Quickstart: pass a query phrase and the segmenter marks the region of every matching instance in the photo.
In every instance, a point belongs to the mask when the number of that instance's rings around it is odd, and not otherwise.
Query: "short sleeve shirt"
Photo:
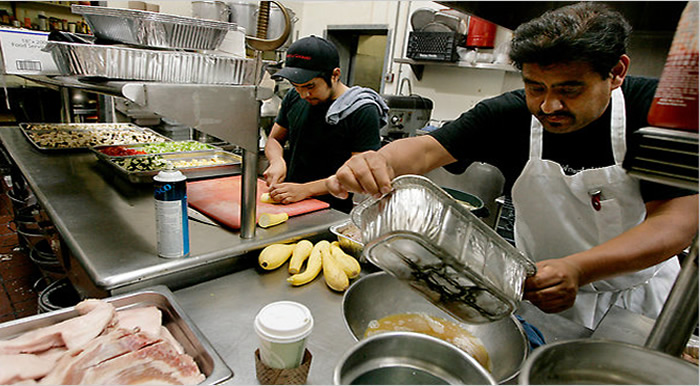
[[[445,167],[449,172],[460,173],[474,161],[486,162],[499,168],[507,179],[503,190],[509,194],[513,184],[522,171],[529,158],[531,114],[526,105],[524,90],[520,89],[482,101],[456,119],[430,134],[442,144],[458,161]],[[558,134],[543,131],[543,157],[561,164],[565,172],[570,175],[582,170],[615,165],[610,136],[611,107],[609,106],[603,115],[586,127],[572,133]],[[627,144],[631,143],[632,134],[639,129],[648,126],[647,116],[658,83],[657,79],[627,76],[621,87],[625,98]],[[646,202],[658,199],[666,199],[695,193],[687,190],[646,181],[640,181],[642,197]]]
[[[289,147],[285,154],[287,165],[286,181],[302,183],[326,178],[334,174],[353,153],[379,149],[381,143],[379,131],[380,113],[376,106],[369,104],[361,107],[335,125],[327,123],[325,117],[331,102],[313,106],[301,98],[293,88],[285,95],[275,122],[288,130],[288,139]],[[338,209],[346,210],[352,202],[341,204],[329,195],[316,197],[328,201]]]

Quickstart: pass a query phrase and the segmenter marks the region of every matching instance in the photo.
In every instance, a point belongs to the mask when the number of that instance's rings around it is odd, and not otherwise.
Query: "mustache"
[[[541,118],[556,117],[566,117],[573,118],[573,114],[566,112],[560,112],[548,114],[545,113],[540,110],[539,112],[538,110],[537,116]]]

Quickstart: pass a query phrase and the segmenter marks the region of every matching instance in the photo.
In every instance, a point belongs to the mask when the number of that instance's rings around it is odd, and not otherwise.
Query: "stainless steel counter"
[[[259,343],[253,327],[254,316],[267,303],[282,300],[290,300],[304,304],[309,308],[314,318],[314,328],[307,342],[307,347],[313,356],[307,384],[333,384],[333,369],[343,355],[356,342],[344,323],[342,307],[342,294],[328,289],[321,275],[309,284],[299,287],[293,287],[286,282],[287,270],[282,268],[272,271],[264,271],[251,264],[250,268],[222,277],[175,291],[177,301],[233,371],[235,376],[226,383],[233,384],[258,384],[255,371],[254,353]],[[590,337],[591,331],[560,316],[543,313],[528,302],[522,302],[517,313],[542,332],[547,342]]]
[[[173,290],[235,271],[258,250],[271,243],[318,237],[329,233],[328,227],[348,219],[346,214],[330,209],[290,218],[286,223],[267,229],[257,228],[255,237],[243,240],[238,232],[194,221],[189,221],[191,253],[189,257],[180,259],[166,259],[158,257],[156,251],[155,209],[150,185],[135,185],[100,167],[95,156],[89,152],[60,152],[50,153],[39,151],[30,144],[17,127],[0,127],[0,139],[23,175],[42,206],[55,224],[71,254],[71,258],[63,263],[70,268],[69,277],[78,290],[86,295],[99,297],[127,292],[153,285],[164,284]]]

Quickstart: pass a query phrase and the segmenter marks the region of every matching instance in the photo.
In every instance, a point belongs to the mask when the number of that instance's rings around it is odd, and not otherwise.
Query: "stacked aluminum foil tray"
[[[130,293],[101,299],[113,305],[117,311],[138,307],[155,306],[161,311],[163,325],[182,346],[185,352],[192,357],[206,378],[201,384],[210,385],[219,384],[230,379],[234,376],[233,372],[223,360],[208,340],[177,302],[172,292],[166,286],[156,286]],[[10,339],[33,330],[55,324],[80,315],[74,307],[68,307],[58,310],[39,314],[3,323],[0,323],[0,340]]]
[[[254,64],[253,60],[222,55],[203,54],[191,52],[139,49],[120,46],[86,44],[49,41],[43,50],[51,53],[61,75],[127,80],[151,81],[167,83],[224,84],[235,85],[252,84],[254,80]]]
[[[455,317],[467,323],[487,323],[507,317],[514,312],[522,298],[525,278],[537,272],[534,263],[443,190],[425,177],[408,175],[395,178],[392,182],[393,191],[379,198],[370,197],[356,206],[351,213],[351,219],[362,231],[362,238],[365,243],[363,255],[368,261],[401,280],[420,293],[434,304]]]
[[[214,50],[218,48],[229,31],[235,31],[239,28],[235,23],[231,23],[180,16],[147,11],[96,6],[72,5],[71,9],[73,13],[82,15],[96,37],[103,40],[144,47],[175,49],[204,50]]]
[[[94,146],[105,145],[114,145],[170,141],[170,139],[148,128],[144,128],[128,123],[81,123],[69,124],[47,123],[20,123],[19,127],[29,142],[38,149],[44,151],[66,151],[87,150]]]

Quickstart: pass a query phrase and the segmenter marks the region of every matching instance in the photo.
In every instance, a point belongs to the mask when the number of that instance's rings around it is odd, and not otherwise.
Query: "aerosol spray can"
[[[156,217],[157,247],[158,255],[165,258],[179,258],[189,255],[189,238],[187,208],[186,177],[180,171],[175,169],[171,165],[159,172],[154,178],[154,190]]]

